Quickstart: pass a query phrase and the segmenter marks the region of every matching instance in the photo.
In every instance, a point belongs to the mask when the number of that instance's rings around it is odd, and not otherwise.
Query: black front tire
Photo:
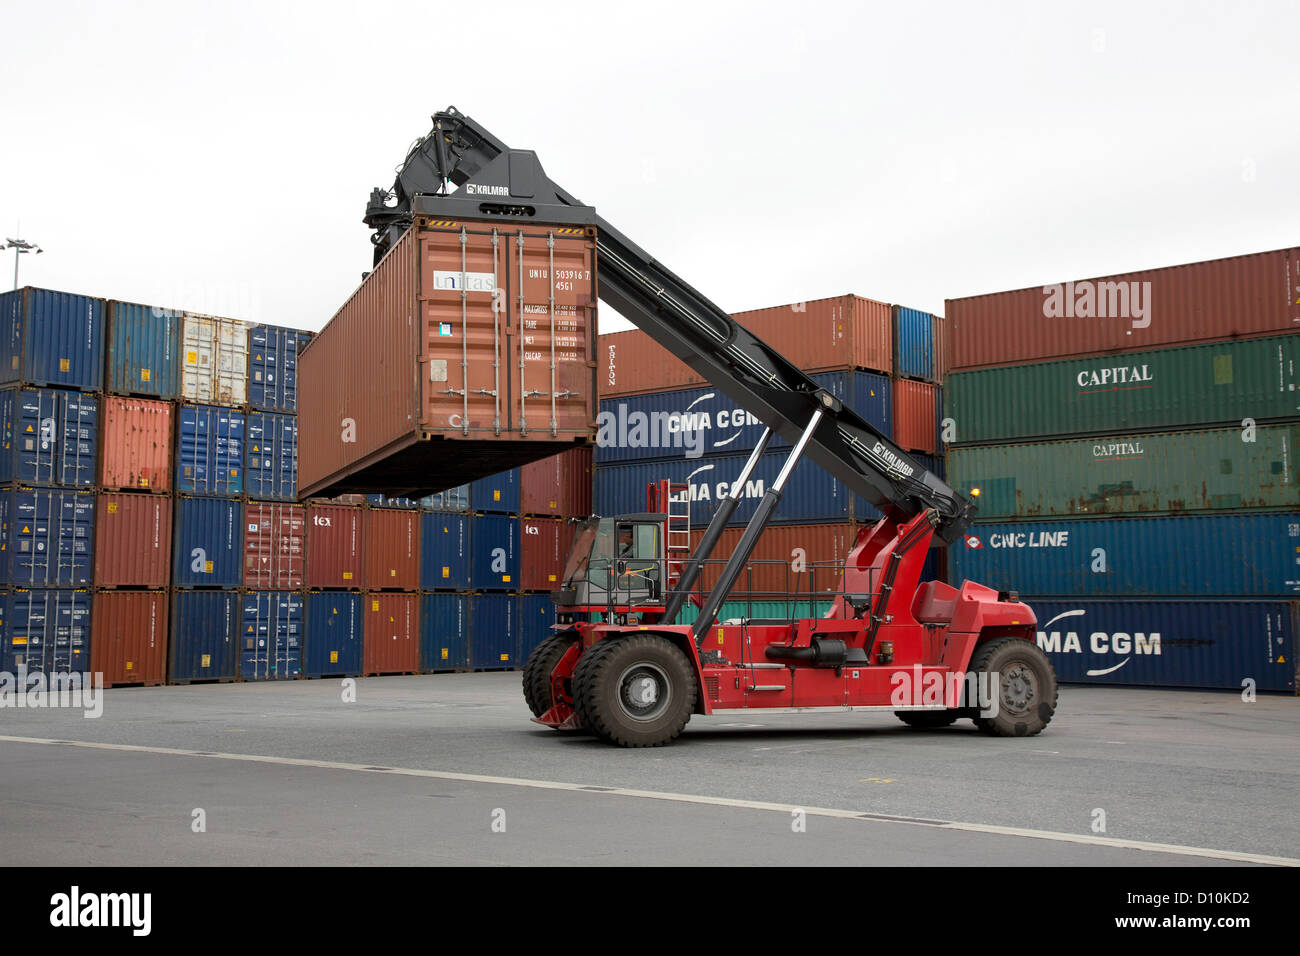
[[[524,666],[522,680],[524,698],[534,717],[539,717],[554,706],[551,688],[551,675],[560,660],[573,644],[575,636],[571,634],[557,634],[545,639],[534,648]]]
[[[977,674],[995,674],[999,677],[992,690],[997,696],[997,714],[991,717],[983,717],[976,709],[972,719],[978,729],[989,735],[1007,737],[1034,736],[1041,732],[1053,718],[1058,700],[1058,683],[1050,658],[1033,642],[1022,638],[1006,637],[991,640],[978,646],[971,659],[969,670]]]
[[[573,693],[575,708],[584,727],[605,741],[625,747],[652,747],[665,745],[681,733],[694,710],[698,691],[695,673],[686,655],[668,639],[658,635],[646,634],[600,641],[584,654],[574,674]]]

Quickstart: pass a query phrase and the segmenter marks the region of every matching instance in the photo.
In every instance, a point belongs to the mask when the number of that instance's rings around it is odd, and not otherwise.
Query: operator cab
[[[561,589],[551,592],[557,607],[563,610],[607,612],[615,617],[610,623],[627,623],[626,613],[643,608],[652,611],[663,606],[665,598],[664,514],[644,513],[601,518],[595,516],[579,521],[576,535],[564,569]]]

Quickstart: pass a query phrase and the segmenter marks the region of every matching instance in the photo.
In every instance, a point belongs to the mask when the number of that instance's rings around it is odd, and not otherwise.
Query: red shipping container
[[[98,496],[96,506],[94,583],[98,587],[166,587],[170,583],[172,530],[172,500],[169,496],[125,493],[103,493]]]
[[[389,509],[367,509],[364,513],[363,554],[363,586],[368,589],[383,590],[414,590],[419,589],[420,511]]]
[[[1070,356],[1157,348],[1202,341],[1264,335],[1300,328],[1300,247],[950,300],[946,301],[950,349],[948,365],[951,370],[1014,364]]]
[[[521,467],[521,513],[528,515],[575,516],[585,517],[591,513],[593,451],[589,448],[577,448]]]
[[[521,523],[521,588],[527,591],[549,591],[559,588],[565,563],[575,534],[575,524],[560,518],[522,518]]]
[[[362,595],[364,610],[363,645],[363,670],[366,675],[401,673],[416,673],[419,669],[419,594],[392,592],[386,593],[370,592]]]
[[[312,503],[306,509],[306,587],[313,588],[359,589],[362,585],[364,512],[360,507],[345,505],[333,505]]]
[[[302,587],[304,581],[306,516],[303,506],[284,503],[248,502],[245,507],[244,569],[243,582],[245,587],[270,590],[290,590]]]
[[[91,618],[90,672],[102,672],[105,685],[136,684],[156,685],[166,682],[168,619],[169,600],[167,591],[101,591],[94,594]]]
[[[938,386],[913,380],[897,379],[893,381],[893,439],[904,450],[936,454],[937,426],[936,418]]]
[[[891,306],[853,294],[732,314],[733,318],[807,373],[860,368],[890,373],[893,366],[893,327]],[[607,398],[706,385],[704,379],[639,329],[600,336],[597,360],[600,398]]]
[[[770,525],[760,536],[746,569],[740,576],[728,600],[796,600],[807,600],[810,594],[832,592],[839,589],[843,564],[856,539],[860,525],[849,522],[828,524],[790,525]],[[714,586],[723,567],[739,541],[744,529],[737,527],[724,530],[694,590],[706,594]],[[692,553],[697,547],[705,531],[702,527],[691,532]]]
[[[172,488],[171,465],[173,406],[170,402],[104,395],[100,441],[100,484],[105,490],[124,489],[166,492]]]

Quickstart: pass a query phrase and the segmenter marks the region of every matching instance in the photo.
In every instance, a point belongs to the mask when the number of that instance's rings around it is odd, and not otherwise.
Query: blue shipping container
[[[243,593],[239,643],[240,673],[243,680],[295,679],[302,673],[303,601],[301,594],[290,591],[250,591]]]
[[[934,382],[934,316],[929,313],[895,305],[893,309],[895,374],[901,377],[917,379]]]
[[[470,486],[470,505],[475,512],[486,512],[519,514],[521,505],[521,491],[520,470],[516,468],[508,471],[474,481]]]
[[[424,590],[464,590],[471,587],[469,529],[470,515],[431,512],[422,514],[420,574],[420,587]]]
[[[973,525],[951,551],[954,584],[968,578],[989,587],[1043,597],[1281,597],[1300,594],[1300,513],[1244,513],[1240,514],[1029,521]]]
[[[169,681],[182,681],[224,679],[233,680],[236,675],[236,652],[239,615],[239,595],[232,591],[179,591],[172,595],[172,627],[169,639]]]
[[[469,597],[465,594],[440,593],[422,595],[420,613],[421,640],[420,645],[420,668],[422,672],[430,672],[467,669],[469,665],[468,614]]]
[[[605,463],[736,454],[751,451],[763,433],[764,424],[716,388],[695,388],[602,400],[594,459],[597,466]],[[885,435],[892,435],[892,392],[888,377],[874,373],[844,371],[812,374],[813,381],[836,396]],[[775,435],[769,448],[787,447],[785,440]]]
[[[242,501],[226,498],[198,498],[178,497],[174,503],[173,585],[177,587],[235,588],[242,584],[243,516],[244,507]]]
[[[297,354],[310,340],[312,333],[278,326],[258,325],[249,329],[248,382],[248,401],[252,408],[293,413],[297,411]]]
[[[0,583],[25,586],[89,587],[93,579],[93,547],[96,496],[88,491],[16,488],[0,493]]]
[[[0,391],[0,429],[4,432],[0,446],[0,482],[87,487],[95,483],[98,442],[99,403],[97,396],[61,389],[9,388]]]
[[[470,598],[469,633],[470,668],[474,670],[512,669],[517,666],[516,656],[518,641],[518,607],[517,594],[476,594]]]
[[[517,591],[520,586],[519,520],[513,516],[476,514],[469,519],[469,543],[471,558],[471,588],[477,591],[490,590]]]
[[[179,356],[181,313],[171,310],[110,300],[108,307],[107,365],[106,389],[110,392],[171,400],[179,397]]]
[[[470,486],[466,484],[427,496],[419,500],[420,507],[425,510],[468,513],[470,509]]]
[[[303,642],[303,675],[307,677],[338,676],[355,676],[361,674],[363,665],[363,627],[360,595],[354,592],[340,591],[316,591],[308,594],[306,600],[306,629]]]
[[[104,301],[96,298],[28,287],[0,295],[0,382],[56,386],[93,391],[102,388],[104,357]]]
[[[90,654],[92,594],[85,589],[65,590],[25,589],[19,588],[4,596],[5,607],[3,615],[5,656],[2,668],[15,676],[21,666],[29,673],[84,673],[88,671]]]
[[[179,408],[176,453],[177,490],[184,493],[208,495],[237,496],[244,492],[243,478],[246,419],[244,414],[225,407],[198,405],[184,405]]]
[[[522,594],[519,598],[519,645],[516,656],[517,666],[523,666],[536,646],[554,633],[552,627],[556,618],[555,606],[550,596],[545,594]]]
[[[1061,681],[1179,687],[1225,688],[1241,691],[1249,680],[1257,690],[1296,692],[1296,634],[1300,624],[1300,605],[1296,602],[1188,601],[1077,599],[1066,601],[1027,600],[1038,619],[1037,642],[1052,660]]]
[[[244,490],[249,497],[262,500],[297,501],[298,438],[297,417],[293,415],[255,411],[248,414],[246,424],[246,452],[244,466]]]

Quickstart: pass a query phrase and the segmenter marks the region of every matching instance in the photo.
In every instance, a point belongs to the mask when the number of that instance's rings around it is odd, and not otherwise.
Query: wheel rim
[[[666,672],[657,665],[649,663],[637,663],[625,669],[619,677],[617,693],[620,709],[630,718],[637,721],[653,721],[668,710],[672,697],[672,689]]]
[[[1002,669],[1000,679],[1000,688],[1001,704],[1006,710],[1015,715],[1022,715],[1029,712],[1038,697],[1038,679],[1032,668],[1025,661],[1009,661]]]

